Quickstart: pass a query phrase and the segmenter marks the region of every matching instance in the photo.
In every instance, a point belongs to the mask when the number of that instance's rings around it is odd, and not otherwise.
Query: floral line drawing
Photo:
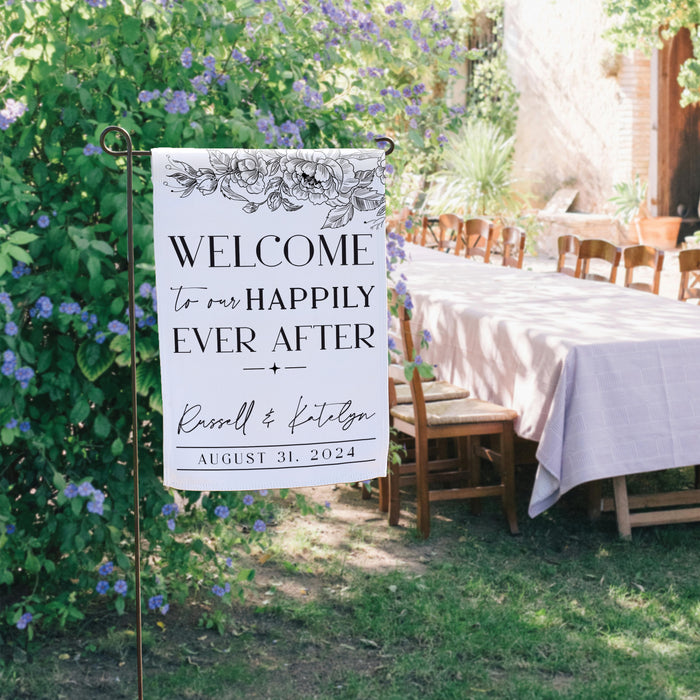
[[[207,150],[210,167],[197,168],[183,161],[168,157],[169,182],[164,183],[182,198],[190,196],[195,190],[205,197],[219,192],[227,199],[244,203],[242,210],[250,215],[265,205],[271,212],[283,207],[286,212],[298,211],[307,203],[331,207],[321,228],[337,229],[346,226],[358,212],[373,212],[375,219],[371,228],[382,227],[385,211],[383,187],[385,174],[383,160],[377,164],[375,156],[357,151],[350,158],[333,151],[308,150],[263,152],[251,150],[239,150],[227,152],[219,150]],[[362,168],[363,161],[372,161],[368,168]],[[382,191],[375,183],[375,179],[382,183]]]

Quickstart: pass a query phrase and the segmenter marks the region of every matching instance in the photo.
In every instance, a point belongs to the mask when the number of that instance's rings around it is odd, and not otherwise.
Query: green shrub
[[[107,125],[118,124],[131,132],[136,150],[159,146],[218,147],[331,147],[372,146],[375,134],[394,134],[399,145],[390,162],[400,171],[432,160],[460,115],[430,95],[433,81],[448,82],[454,65],[465,60],[466,52],[454,45],[451,16],[425,3],[350,3],[231,0],[155,2],[151,0],[9,0],[0,6],[0,40],[5,51],[0,64],[0,348],[3,354],[0,381],[0,603],[3,622],[31,632],[36,625],[63,624],[82,616],[87,600],[110,596],[119,612],[133,593],[131,406],[126,301],[128,295],[124,163],[103,153],[98,140]],[[137,158],[135,173],[135,253],[141,509],[144,546],[144,590],[155,613],[199,590],[224,597],[236,593],[250,573],[229,569],[231,549],[263,543],[272,508],[259,495],[185,493],[176,503],[160,481],[162,434],[151,224],[152,201],[148,159]]]

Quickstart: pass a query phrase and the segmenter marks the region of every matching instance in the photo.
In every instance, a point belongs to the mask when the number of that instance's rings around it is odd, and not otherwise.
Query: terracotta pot
[[[682,219],[681,217],[675,217],[667,216],[663,217],[642,218],[638,222],[640,232],[641,244],[652,246],[664,250],[675,249]]]

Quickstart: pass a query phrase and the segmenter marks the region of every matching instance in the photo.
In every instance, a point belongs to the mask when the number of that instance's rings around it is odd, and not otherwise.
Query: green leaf
[[[111,424],[105,415],[100,413],[96,416],[94,424],[94,430],[96,435],[101,438],[104,438],[108,436],[111,430]]]
[[[124,443],[120,438],[116,438],[112,443],[110,447],[111,454],[115,457],[121,456],[124,451]]]
[[[114,357],[108,348],[95,342],[94,340],[87,340],[80,345],[76,356],[77,362],[80,369],[87,379],[94,382],[99,377],[112,365]]]
[[[35,574],[39,572],[41,568],[41,563],[37,557],[30,551],[28,551],[26,557],[24,564],[24,567],[27,572],[31,574]]]
[[[141,31],[141,23],[137,18],[131,17],[127,17],[122,21],[121,28],[121,33],[127,43],[132,44],[136,43],[138,41]]]
[[[82,423],[89,415],[90,411],[90,406],[87,400],[81,397],[74,405],[70,412],[69,416],[71,423],[76,424]]]
[[[124,613],[125,607],[125,599],[122,595],[118,595],[115,601],[114,605],[116,610],[120,615]]]

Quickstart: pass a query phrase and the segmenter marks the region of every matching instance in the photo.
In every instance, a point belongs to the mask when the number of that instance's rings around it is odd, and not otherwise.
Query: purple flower
[[[14,533],[16,529],[14,524],[10,523],[8,523],[5,528],[6,532],[6,534],[10,535]]]
[[[4,306],[8,314],[11,314],[14,310],[14,306],[8,293],[6,292],[0,292],[0,304]]]
[[[263,17],[263,24],[267,25],[271,24],[273,20],[273,16],[271,12],[267,12]]]
[[[414,360],[414,364],[417,366],[422,364],[423,362],[423,360],[420,355],[416,355],[415,359]]]
[[[63,492],[66,497],[70,499],[75,498],[78,494],[78,489],[76,485],[70,482],[65,488]]]
[[[181,63],[183,67],[188,68],[192,66],[193,59],[193,55],[192,50],[189,46],[182,51],[180,58]]]
[[[112,561],[108,561],[100,566],[98,572],[100,576],[107,576],[113,572],[114,566]]]
[[[141,297],[146,298],[150,297],[153,290],[152,284],[145,282],[140,285],[139,289],[139,293]]]
[[[175,519],[169,518],[166,523],[169,530],[174,532],[176,527]]]
[[[169,604],[167,603],[160,607],[160,611],[162,615],[166,615],[169,610]]]
[[[160,594],[153,596],[149,599],[148,604],[149,609],[154,610],[160,608],[163,604],[164,600],[163,595]]]
[[[19,427],[20,431],[24,433],[29,432],[30,428],[31,430],[31,425],[29,421],[24,421],[20,422]]]
[[[227,567],[231,568],[233,566],[233,562],[231,557],[227,557],[225,561]]]
[[[114,587],[114,591],[119,594],[125,596],[128,589],[128,586],[124,579],[120,579],[115,582]]]
[[[268,495],[268,490],[266,489],[262,489],[257,493],[262,496],[264,497]]]
[[[94,487],[87,481],[83,481],[78,487],[78,495],[83,496],[81,497],[86,497],[90,496],[94,491]]]
[[[243,501],[244,505],[249,506],[253,504],[254,500],[253,496],[249,494],[247,494],[243,497]]]
[[[32,621],[33,617],[31,613],[27,612],[22,615],[19,620],[16,624],[16,627],[21,630],[25,629],[31,621]]]
[[[103,509],[104,511],[103,503],[96,501],[90,500],[87,505],[87,510],[92,513],[100,515],[103,515]]]
[[[95,335],[95,342],[98,344],[102,344],[105,342],[106,338],[106,334],[102,331],[97,331]]]
[[[36,302],[33,308],[34,313],[41,318],[48,318],[52,315],[53,305],[51,299],[47,296],[41,296]]]
[[[161,514],[165,516],[170,516],[177,517],[179,510],[179,506],[175,503],[167,503],[162,506],[161,510]]]
[[[12,99],[8,99],[5,104],[4,108],[0,112],[0,130],[5,130],[21,116],[24,114],[27,108],[25,104]]]
[[[102,148],[91,143],[87,143],[83,150],[83,154],[86,156],[92,156],[90,155],[100,154],[103,152]]]
[[[266,525],[264,521],[259,519],[254,522],[253,529],[257,532],[261,533],[267,530]]]
[[[20,384],[21,388],[27,389],[29,382],[35,375],[34,370],[29,367],[22,367],[15,370],[14,374],[15,378]]]
[[[120,321],[116,320],[113,320],[108,323],[107,328],[110,332],[116,333],[118,335],[126,335],[129,330],[127,325]]]
[[[433,342],[432,341],[432,336],[431,334],[428,330],[424,329],[423,332],[423,340],[427,343]]]
[[[12,270],[11,273],[14,279],[18,279],[23,276],[31,274],[31,269],[25,262],[19,261]]]
[[[12,321],[8,321],[5,325],[4,330],[5,334],[9,336],[15,336],[18,331],[18,327],[16,323]]]
[[[98,594],[103,595],[108,591],[110,587],[109,583],[105,580],[100,580],[97,584],[95,589]]]
[[[229,513],[229,508],[224,505],[220,505],[215,508],[214,512],[217,517],[224,519],[228,517]]]
[[[223,597],[225,594],[225,589],[218,585],[214,585],[211,590],[213,594],[219,597]]]
[[[41,214],[37,220],[37,224],[40,228],[44,229],[48,227],[50,224],[50,220],[48,216],[44,214]]]

